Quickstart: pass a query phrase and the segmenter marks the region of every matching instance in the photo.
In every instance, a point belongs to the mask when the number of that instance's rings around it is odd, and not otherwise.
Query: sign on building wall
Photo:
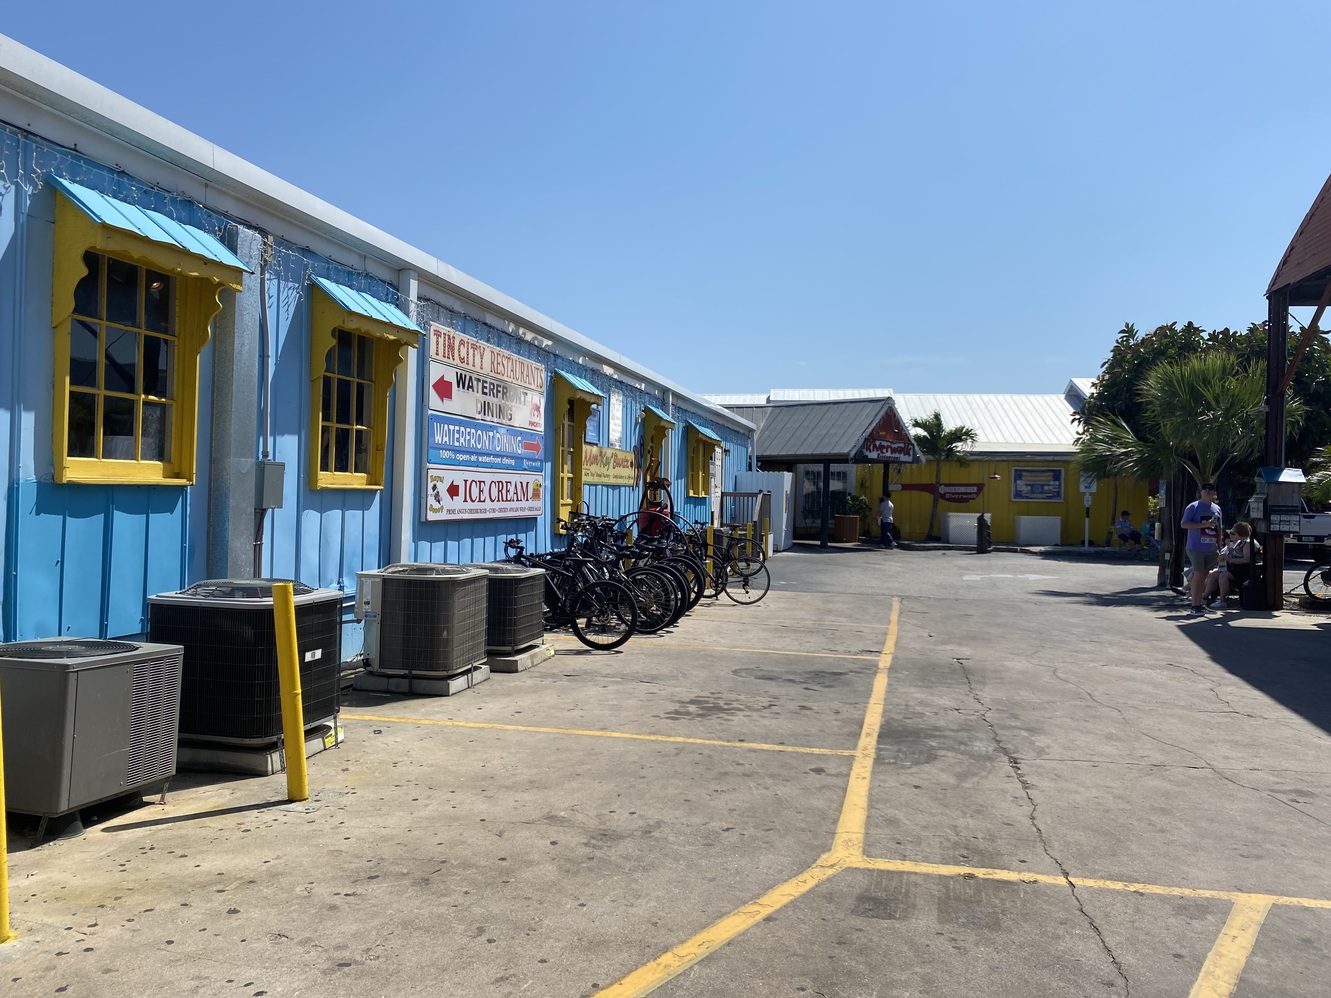
[[[422,516],[427,521],[480,518],[532,517],[542,515],[545,411],[545,366],[433,322],[429,333],[430,355],[427,389],[426,477]]]
[[[622,449],[624,445],[623,406],[623,396],[621,392],[611,390],[609,395],[608,408],[608,425],[609,431],[608,444],[610,448]]]
[[[638,483],[639,468],[636,454],[632,451],[584,444],[583,481],[587,484],[633,485]]]
[[[1060,468],[1025,468],[1013,467],[1012,472],[1012,500],[1019,501],[1063,502],[1064,497],[1064,470]]]
[[[427,463],[431,465],[452,465],[541,473],[543,467],[544,447],[542,434],[495,424],[488,424],[432,412],[428,416]]]
[[[872,461],[910,461],[914,459],[915,450],[909,434],[903,425],[894,407],[890,405],[867,435],[858,452],[857,458]]]
[[[430,522],[457,519],[532,517],[539,516],[543,510],[542,475],[497,472],[481,469],[430,467],[427,471],[423,517]]]

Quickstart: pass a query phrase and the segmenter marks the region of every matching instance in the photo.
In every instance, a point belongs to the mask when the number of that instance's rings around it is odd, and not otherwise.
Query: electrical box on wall
[[[256,509],[279,509],[283,507],[284,474],[285,466],[284,462],[260,460],[256,464]]]

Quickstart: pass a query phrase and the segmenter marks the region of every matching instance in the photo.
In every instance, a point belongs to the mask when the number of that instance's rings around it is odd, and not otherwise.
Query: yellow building
[[[1061,395],[963,394],[893,394],[895,406],[906,423],[939,412],[946,427],[968,426],[978,434],[967,463],[944,462],[941,471],[942,489],[933,533],[947,539],[950,524],[973,542],[976,521],[981,514],[989,515],[994,543],[1047,543],[1104,545],[1112,540],[1112,524],[1124,508],[1138,527],[1145,521],[1149,484],[1121,479],[1084,483],[1074,468],[1076,427],[1071,419],[1089,393],[1090,379],[1073,379]],[[934,461],[891,468],[887,482],[895,507],[895,520],[906,540],[922,540],[927,534],[936,473]],[[881,468],[857,468],[857,488],[875,497],[883,486]]]

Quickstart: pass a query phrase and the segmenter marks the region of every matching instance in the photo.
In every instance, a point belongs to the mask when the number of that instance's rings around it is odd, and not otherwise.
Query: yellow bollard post
[[[7,828],[5,810],[3,743],[3,730],[0,726],[0,945],[16,937],[10,927],[9,888],[7,857]]]
[[[307,800],[309,796],[303,718],[303,711],[293,589],[291,582],[274,583],[273,590],[274,621],[278,653],[278,665],[282,707],[288,795],[289,800],[295,802]]]
[[[714,540],[714,529],[713,525],[709,524],[706,529],[706,546],[707,548],[705,566],[705,571],[709,579],[715,580],[713,562]]]

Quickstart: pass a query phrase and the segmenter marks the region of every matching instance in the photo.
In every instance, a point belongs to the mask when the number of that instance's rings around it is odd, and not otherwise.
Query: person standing
[[[1208,577],[1218,564],[1218,553],[1222,529],[1222,511],[1215,502],[1216,492],[1214,484],[1208,482],[1201,485],[1198,499],[1185,508],[1180,525],[1187,535],[1185,550],[1191,571],[1189,582],[1191,602],[1190,613],[1195,616],[1204,615],[1203,597]]]
[[[883,495],[880,500],[878,518],[880,529],[880,546],[885,549],[891,549],[894,545],[894,540],[892,535],[894,512],[894,506],[887,495]]]

